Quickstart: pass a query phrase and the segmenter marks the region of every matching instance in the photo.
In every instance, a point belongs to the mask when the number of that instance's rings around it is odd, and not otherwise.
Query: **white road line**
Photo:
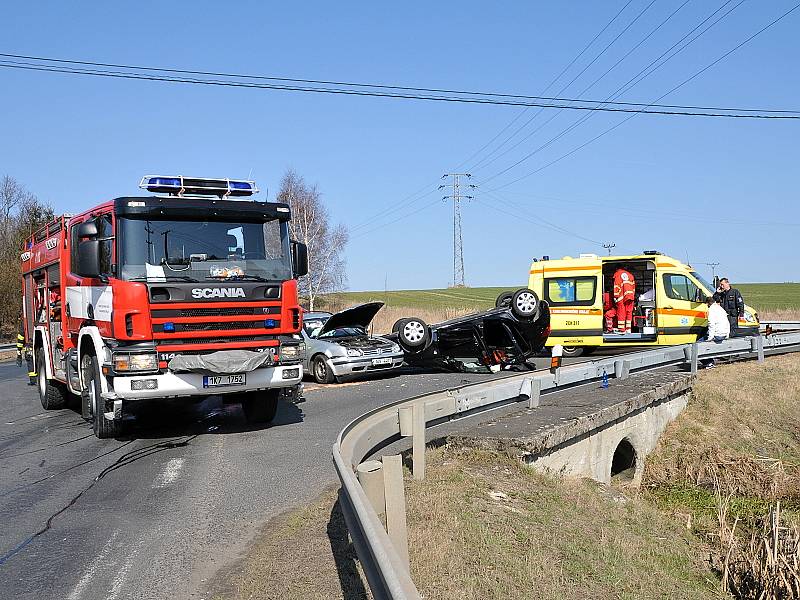
[[[83,594],[94,577],[98,568],[103,566],[104,560],[111,548],[115,539],[118,535],[118,531],[114,531],[101,550],[97,557],[92,560],[89,567],[86,570],[66,600],[78,600]]]
[[[182,470],[185,460],[184,458],[171,458],[156,478],[154,483],[154,487],[163,488],[173,483],[179,476]]]
[[[107,600],[114,600],[118,597],[128,573],[133,565],[134,558],[138,553],[144,541],[140,540],[135,549],[128,557],[125,562],[119,570],[116,577],[115,577],[107,597]]]

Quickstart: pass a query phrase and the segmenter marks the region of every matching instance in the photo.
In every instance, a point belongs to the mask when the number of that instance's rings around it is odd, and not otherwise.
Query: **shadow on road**
[[[346,524],[339,500],[337,499],[332,508],[327,526],[327,532],[344,600],[368,600],[369,596],[360,573],[357,567],[357,555],[355,549],[350,541]]]

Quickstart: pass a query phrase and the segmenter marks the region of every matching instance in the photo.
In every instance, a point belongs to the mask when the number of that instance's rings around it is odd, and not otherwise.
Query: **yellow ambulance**
[[[554,261],[545,256],[540,260],[534,259],[530,269],[529,288],[549,304],[551,316],[551,331],[546,346],[563,345],[565,357],[586,354],[599,347],[624,346],[657,346],[690,343],[705,334],[707,323],[707,298],[715,289],[690,266],[656,251],[645,251],[642,255],[622,256],[599,256],[595,254],[581,254],[578,258],[566,257]],[[611,325],[613,318],[606,320],[606,312],[613,308],[613,275],[620,266],[630,272],[635,279],[636,289],[632,331],[620,333]],[[758,333],[758,317],[753,308],[746,306],[744,318],[739,318],[737,335],[753,335]]]

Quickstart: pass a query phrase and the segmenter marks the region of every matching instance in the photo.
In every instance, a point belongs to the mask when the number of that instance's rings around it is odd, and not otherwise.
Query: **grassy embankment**
[[[756,598],[766,585],[792,580],[791,569],[800,570],[800,355],[771,358],[764,365],[741,363],[701,372],[690,405],[666,431],[656,451],[648,457],[643,489],[604,487],[589,481],[565,480],[531,471],[512,457],[450,446],[429,450],[426,481],[415,481],[405,474],[412,575],[425,598],[665,598],[732,598],[722,590],[722,578],[742,592],[737,597]],[[313,598],[368,598],[332,492],[309,506],[271,522],[243,561],[217,589],[216,598]],[[781,501],[778,530],[765,516]],[[800,587],[794,595],[767,595],[763,598],[800,598]]]
[[[454,288],[444,289],[352,292],[344,292],[325,296],[320,304],[320,309],[335,311],[360,303],[377,300],[385,302],[386,306],[377,316],[374,325],[376,331],[387,332],[397,319],[414,315],[430,323],[439,322],[459,315],[493,306],[496,298],[501,292],[516,289],[521,286],[502,287]],[[781,320],[800,320],[800,283],[737,284],[748,305],[755,307],[762,318]]]

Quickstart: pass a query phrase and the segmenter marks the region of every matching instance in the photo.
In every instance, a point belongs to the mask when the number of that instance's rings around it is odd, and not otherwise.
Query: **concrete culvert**
[[[611,468],[611,477],[619,479],[633,479],[636,468],[636,450],[627,438],[621,440],[614,452]]]

